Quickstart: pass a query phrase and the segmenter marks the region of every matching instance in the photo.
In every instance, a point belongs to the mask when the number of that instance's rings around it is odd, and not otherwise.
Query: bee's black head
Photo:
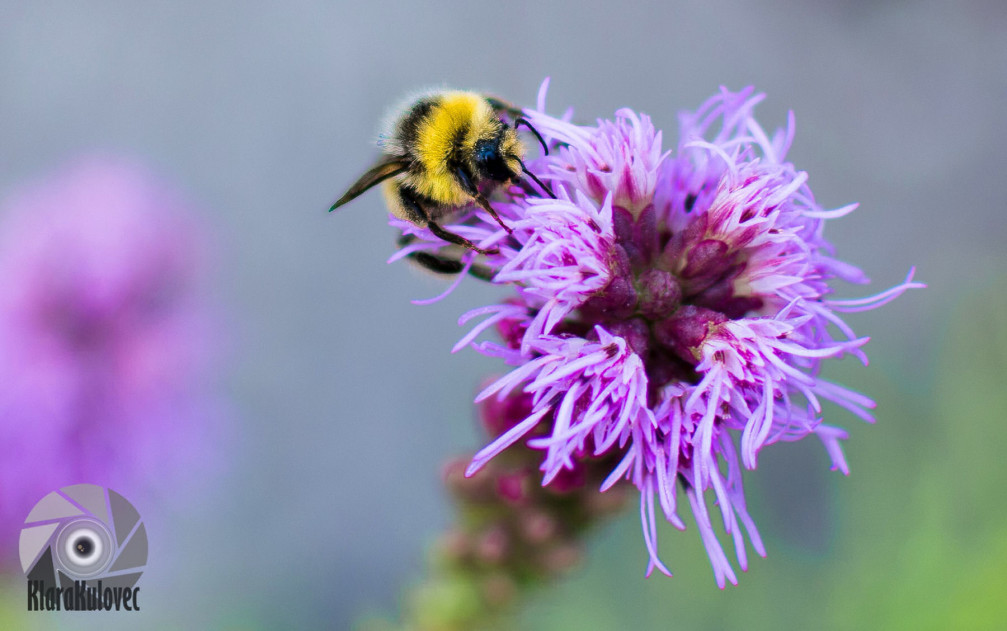
[[[500,128],[495,136],[478,140],[475,144],[473,159],[474,165],[479,175],[483,178],[499,182],[504,182],[516,178],[520,172],[520,166],[516,159],[515,148],[517,141],[515,131],[504,126]]]

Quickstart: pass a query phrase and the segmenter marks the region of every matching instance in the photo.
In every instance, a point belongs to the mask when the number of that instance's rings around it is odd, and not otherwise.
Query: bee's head
[[[523,147],[514,129],[502,125],[492,137],[479,139],[475,144],[473,159],[475,167],[479,175],[483,178],[499,182],[504,182],[516,179],[522,173],[521,160],[523,153]]]
[[[545,155],[548,155],[548,148],[542,137],[526,119],[518,117],[513,127],[509,127],[506,123],[501,123],[495,134],[478,140],[473,147],[473,159],[475,169],[482,178],[500,182],[517,181],[523,173],[535,182],[549,196],[555,198],[555,194],[527,169],[522,161],[525,149],[517,134],[518,125],[524,124],[532,131],[541,144]]]

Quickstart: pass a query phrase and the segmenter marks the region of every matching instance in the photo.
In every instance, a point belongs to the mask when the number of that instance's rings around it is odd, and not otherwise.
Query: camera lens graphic
[[[59,532],[55,549],[59,564],[76,579],[90,578],[101,573],[109,564],[114,547],[111,536],[103,524],[93,519],[83,518],[69,524]]]
[[[29,580],[41,580],[50,585],[66,587],[79,580],[90,581],[101,579],[104,585],[131,587],[137,582],[147,561],[147,540],[145,528],[136,509],[122,496],[113,490],[90,484],[79,484],[62,488],[43,497],[29,514],[21,531],[19,549],[22,566]]]

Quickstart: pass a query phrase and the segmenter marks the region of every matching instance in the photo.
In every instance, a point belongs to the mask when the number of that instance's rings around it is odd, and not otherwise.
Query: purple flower
[[[536,120],[537,130],[560,144],[555,153],[540,162],[539,169],[552,171],[549,175],[554,181],[563,182],[573,189],[587,194],[600,204],[611,195],[614,204],[637,215],[651,202],[659,177],[659,168],[668,153],[661,153],[662,134],[655,131],[648,116],[624,108],[617,111],[615,121],[599,120],[596,127],[578,127],[565,121],[541,116]]]
[[[123,491],[161,482],[206,459],[199,446],[208,436],[215,414],[202,386],[215,346],[212,316],[205,294],[206,246],[185,202],[138,167],[120,162],[92,159],[10,196],[0,211],[0,445],[0,517],[10,530],[22,522],[35,502],[47,493],[66,485],[84,482],[107,485]]]
[[[741,570],[747,569],[745,537],[760,556],[766,552],[745,504],[741,468],[755,469],[760,451],[770,444],[816,435],[823,443],[835,469],[849,472],[838,441],[847,438],[843,430],[823,423],[821,399],[831,401],[871,423],[869,398],[819,377],[822,361],[850,354],[867,364],[862,348],[868,339],[856,336],[839,315],[880,306],[911,288],[924,286],[909,277],[894,288],[862,300],[833,300],[832,280],[867,283],[862,271],[833,257],[833,248],[823,235],[825,223],[855,210],[856,204],[829,211],[818,205],[807,184],[808,177],[784,159],[793,138],[793,120],[770,137],[754,119],[753,108],[762,98],[749,88],[736,94],[723,89],[694,112],[681,115],[680,142],[674,152],[662,153],[660,136],[647,117],[623,108],[614,120],[583,127],[544,114],[544,83],[537,110],[524,113],[552,148],[549,155],[529,162],[529,169],[550,186],[557,199],[542,198],[530,188],[515,186],[493,204],[515,232],[509,236],[481,210],[467,209],[450,229],[499,252],[480,263],[494,272],[493,282],[514,286],[517,294],[506,303],[470,311],[461,321],[484,317],[454,349],[470,345],[513,366],[512,372],[488,386],[477,398],[531,396],[531,410],[477,454],[468,469],[470,475],[507,447],[521,441],[543,453],[540,465],[545,486],[589,456],[619,456],[602,490],[625,478],[637,487],[649,566],[670,575],[657,553],[656,507],[669,523],[684,530],[679,493],[684,493],[712,564],[718,586],[736,582],[735,572],[713,529],[705,498],[712,492]],[[398,221],[393,224],[417,236],[409,251],[448,252],[431,234]],[[501,331],[505,343],[473,340],[493,325]]]

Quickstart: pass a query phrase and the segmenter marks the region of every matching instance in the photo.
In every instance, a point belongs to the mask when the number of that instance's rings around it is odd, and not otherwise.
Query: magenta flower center
[[[592,296],[579,308],[580,318],[569,320],[558,331],[597,339],[592,327],[597,323],[613,334],[624,338],[634,352],[644,360],[651,397],[669,382],[682,381],[693,384],[701,379],[695,368],[700,360],[698,349],[713,327],[760,308],[763,301],[759,297],[738,295],[733,282],[745,270],[746,262],[723,241],[688,233],[697,231],[689,229],[676,234],[665,225],[658,225],[653,205],[647,205],[637,219],[620,207],[613,208],[616,240],[611,252],[612,278],[606,287]]]

